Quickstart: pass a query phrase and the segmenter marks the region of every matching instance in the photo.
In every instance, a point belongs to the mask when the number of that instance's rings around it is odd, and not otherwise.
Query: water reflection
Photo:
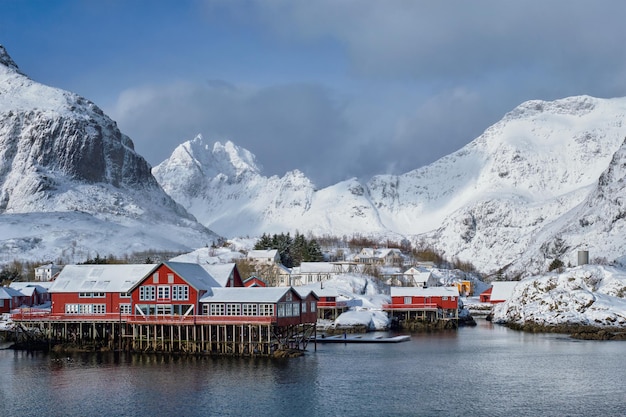
[[[58,355],[0,350],[0,416],[55,415],[63,416],[86,415],[181,415],[196,416],[219,415],[280,415],[345,416],[394,415],[486,415],[499,416],[626,415],[626,401],[622,380],[626,367],[620,359],[625,346],[622,342],[598,342],[573,340],[562,336],[520,333],[480,320],[477,327],[448,332],[413,334],[410,341],[396,344],[319,344],[315,353],[312,348],[304,357],[287,359],[190,357],[126,354],[90,354]]]

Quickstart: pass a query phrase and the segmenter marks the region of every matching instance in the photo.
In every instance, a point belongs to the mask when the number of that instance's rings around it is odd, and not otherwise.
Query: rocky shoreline
[[[516,323],[500,323],[512,329],[533,333],[552,333],[567,334],[576,339],[585,340],[607,340],[626,341],[626,328],[622,327],[601,327],[589,325],[576,324],[572,323],[556,325],[546,325],[533,322],[527,322],[522,324]]]

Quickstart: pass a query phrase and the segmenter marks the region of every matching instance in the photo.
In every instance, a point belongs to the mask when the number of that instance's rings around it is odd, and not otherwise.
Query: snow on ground
[[[339,316],[335,321],[335,325],[348,326],[364,325],[371,330],[383,330],[388,328],[389,324],[388,314],[382,311],[382,305],[390,302],[392,298],[388,294],[388,289],[385,285],[378,282],[373,277],[357,274],[341,274],[336,277],[321,283],[311,284],[297,288],[299,292],[301,288],[315,291],[323,286],[324,291],[335,291],[337,295],[350,300],[357,300],[357,306],[353,307]]]
[[[586,265],[569,269],[563,272],[527,278],[516,286],[510,299],[493,307],[493,322],[522,324],[529,322],[550,326],[555,325],[574,324],[598,326],[626,326],[626,270],[621,268],[597,265]]]

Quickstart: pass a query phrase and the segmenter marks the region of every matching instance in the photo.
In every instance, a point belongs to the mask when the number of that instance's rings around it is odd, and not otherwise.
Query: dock
[[[409,335],[387,336],[375,336],[347,334],[349,335],[346,335],[318,336],[315,340],[316,343],[397,343],[411,340]]]

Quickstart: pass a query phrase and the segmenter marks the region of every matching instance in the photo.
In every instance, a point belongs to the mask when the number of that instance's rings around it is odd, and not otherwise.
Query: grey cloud
[[[342,105],[323,87],[301,84],[277,86],[259,89],[240,87],[224,82],[212,81],[201,85],[180,83],[166,87],[146,87],[125,92],[111,112],[123,131],[133,139],[138,152],[154,165],[168,157],[176,146],[200,133],[208,140],[221,141],[230,140],[254,153],[262,166],[266,175],[281,175],[290,170],[298,168],[318,183],[327,183],[332,179],[326,166],[335,158],[332,150],[346,138],[348,127],[342,116]]]

